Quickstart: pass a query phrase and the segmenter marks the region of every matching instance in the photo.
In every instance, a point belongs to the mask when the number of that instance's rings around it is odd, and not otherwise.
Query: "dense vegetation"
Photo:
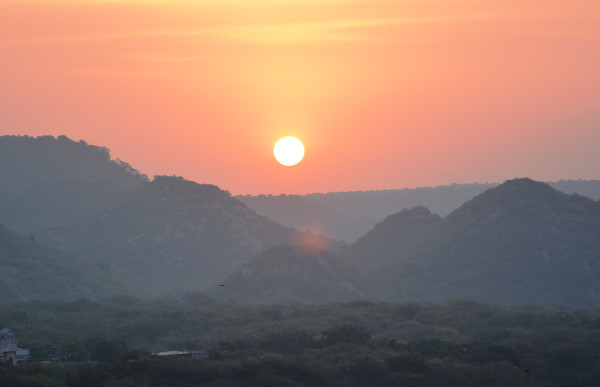
[[[36,241],[34,235],[25,235],[13,232],[0,225],[0,281],[1,287],[0,302],[18,301],[51,297],[66,299],[76,299],[84,296],[98,298],[107,296],[119,292],[133,291],[131,286],[117,280],[96,266],[80,260],[55,248],[50,248]]]
[[[255,257],[251,261],[235,270],[221,282],[221,284],[210,289],[211,294],[222,299],[232,296],[243,302],[263,302],[267,300],[274,303],[296,302],[303,303],[343,302],[357,300],[365,300],[369,298],[347,280],[347,274],[354,269],[346,264],[341,258],[328,251],[306,251],[301,248],[290,246],[276,246]]]
[[[1,324],[14,328],[21,347],[29,348],[36,361],[83,362],[78,364],[22,364],[15,368],[0,366],[0,385],[56,386],[195,385],[286,386],[453,385],[546,385],[550,386],[593,385],[600,377],[600,311],[497,307],[464,301],[450,302],[443,306],[417,303],[373,303],[361,302],[304,306],[263,305],[243,306],[234,302],[218,303],[202,294],[189,294],[182,299],[145,302],[129,297],[115,297],[100,303],[82,299],[74,302],[34,302],[0,305]],[[151,356],[150,351],[171,349],[207,349],[210,357],[203,359]]]

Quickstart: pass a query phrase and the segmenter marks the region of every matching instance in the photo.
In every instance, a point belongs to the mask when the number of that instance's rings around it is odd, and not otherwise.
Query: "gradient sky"
[[[198,182],[215,184],[235,194],[300,193],[398,188],[474,182],[499,182],[524,175],[539,180],[600,179],[600,1],[564,0],[397,0],[200,0],[196,1],[84,0],[0,0],[0,134],[62,135],[109,148],[113,157],[122,159],[149,176],[160,174],[179,175]],[[283,167],[273,159],[272,148],[277,139],[288,134],[302,139],[307,152],[303,161],[295,167]]]

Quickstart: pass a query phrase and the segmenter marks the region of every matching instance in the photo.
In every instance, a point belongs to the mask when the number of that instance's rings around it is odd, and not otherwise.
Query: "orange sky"
[[[173,0],[52,0],[0,1],[0,134],[61,135],[110,148],[113,154],[148,175],[175,174],[198,182],[215,184],[235,194],[298,193],[397,188],[472,182],[498,182],[522,175],[541,180],[581,178],[600,179],[600,1],[569,0],[397,0]],[[277,138],[292,134],[305,142],[306,158],[295,167],[282,167],[273,159],[272,148]]]

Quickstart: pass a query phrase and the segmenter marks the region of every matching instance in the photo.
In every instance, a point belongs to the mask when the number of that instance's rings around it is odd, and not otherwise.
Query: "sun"
[[[274,147],[274,155],[276,160],[283,165],[288,166],[292,166],[297,164],[303,159],[304,155],[304,147],[301,141],[295,137],[287,136],[282,138],[277,141]]]

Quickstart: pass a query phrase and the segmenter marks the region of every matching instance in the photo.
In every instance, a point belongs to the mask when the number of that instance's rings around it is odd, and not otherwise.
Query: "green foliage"
[[[371,340],[371,334],[363,328],[348,324],[345,324],[333,327],[322,332],[322,337],[321,341],[324,346],[335,345],[340,343],[344,343],[360,345],[367,345]]]
[[[260,346],[271,351],[277,352],[288,353],[299,352],[307,348],[315,348],[317,345],[317,340],[305,330],[300,330],[298,331],[293,331],[277,333],[267,333],[260,343]]]
[[[600,311],[583,310],[506,308],[458,300],[442,306],[416,303],[397,304],[357,302],[342,304],[308,305],[270,305],[238,306],[218,302],[204,306],[188,306],[186,300],[168,300],[153,302],[124,297],[113,297],[101,303],[84,300],[0,304],[1,323],[14,329],[20,346],[31,350],[32,360],[53,362],[44,364],[22,364],[17,367],[0,367],[0,385],[48,385],[153,385],[233,385],[238,386],[283,385],[297,386],[422,385],[538,385],[561,386],[592,385],[600,376]],[[148,351],[209,349],[209,359],[151,356]]]
[[[0,226],[0,281],[3,285],[3,290],[0,294],[0,300],[5,302],[32,299],[41,299],[60,298],[70,300],[84,296],[91,297],[102,297],[115,292],[131,290],[131,288],[95,266],[76,258],[57,249],[46,247],[29,236],[20,234]],[[15,319],[27,319],[23,316],[15,316]]]

